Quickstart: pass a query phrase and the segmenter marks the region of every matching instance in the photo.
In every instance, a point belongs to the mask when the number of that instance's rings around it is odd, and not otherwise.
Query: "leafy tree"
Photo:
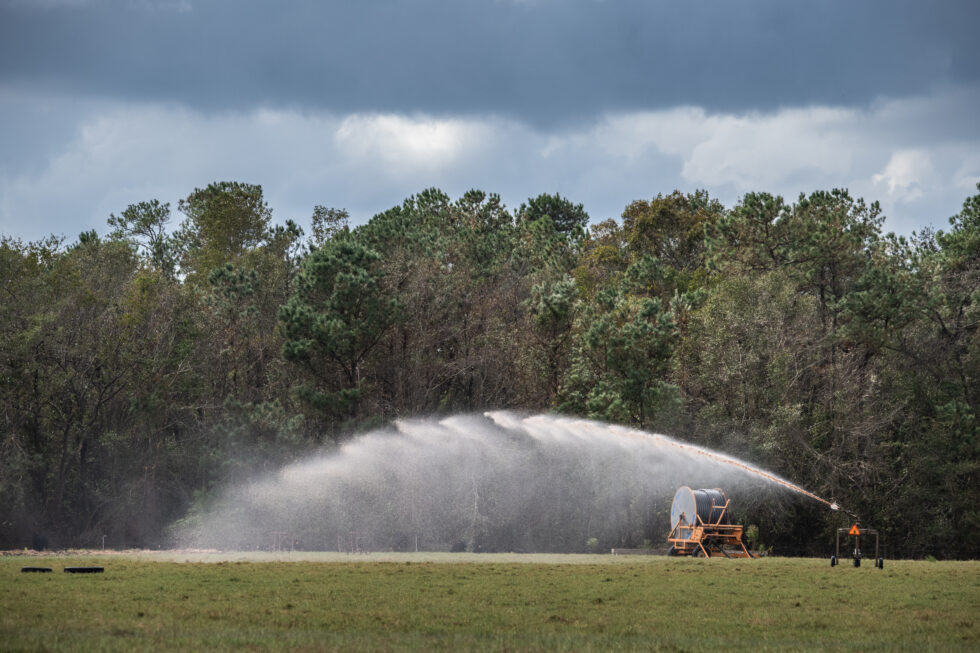
[[[816,192],[805,198],[801,195],[799,200],[793,207],[789,218],[798,236],[791,251],[793,255],[791,265],[801,279],[801,286],[819,298],[821,318],[826,330],[838,327],[839,305],[866,268],[870,250],[875,246],[884,217],[878,204],[865,205],[863,200],[853,200],[846,190],[835,189],[829,192]]]
[[[267,239],[271,212],[264,199],[261,186],[234,182],[215,182],[202,189],[197,189],[178,204],[178,209],[186,216],[179,233],[184,249],[182,263],[190,283],[205,283],[212,270],[229,262],[234,263],[249,250],[258,246]]]
[[[545,217],[549,219],[555,230],[566,235],[577,236],[583,235],[589,221],[589,216],[582,204],[576,204],[556,193],[557,194],[542,194],[534,198],[529,199],[526,204],[522,204],[518,212],[518,220],[524,222],[535,222]]]
[[[707,225],[707,243],[709,250],[709,264],[724,270],[733,265],[741,270],[756,271],[772,270],[786,265],[791,261],[796,239],[792,226],[787,218],[788,208],[781,197],[765,193],[747,193],[737,206],[712,225]]]
[[[787,269],[797,278],[801,290],[814,293],[819,298],[821,315],[825,330],[836,329],[841,301],[864,271],[872,248],[878,239],[883,218],[877,203],[866,205],[863,200],[853,200],[845,189],[829,191],[819,191],[807,196],[801,195],[797,203],[790,206],[784,204],[782,198],[763,193],[748,194],[729,215],[708,227],[712,264],[724,271],[734,269],[752,271]]]
[[[675,409],[678,398],[677,388],[667,381],[669,369],[674,355],[678,334],[671,312],[659,298],[643,296],[636,290],[645,283],[645,278],[657,264],[650,259],[646,259],[630,267],[618,286],[600,291],[594,302],[584,308],[581,314],[577,348],[570,370],[562,409],[586,414],[593,417],[649,428]]]
[[[980,193],[965,200],[961,213],[950,219],[951,229],[947,232],[938,232],[935,237],[940,250],[936,255],[941,282],[938,295],[928,305],[931,320],[945,341],[944,351],[951,362],[951,378],[956,380],[956,397],[966,404],[975,416],[980,410]],[[976,186],[980,192],[980,182]]]
[[[667,301],[676,292],[687,292],[703,285],[706,280],[703,272],[707,248],[705,238],[706,230],[711,229],[723,214],[723,208],[717,200],[710,199],[706,191],[701,190],[692,195],[686,195],[678,191],[667,196],[659,195],[651,201],[640,200],[632,202],[623,213],[623,233],[631,258],[653,257],[658,260],[664,271],[664,286],[657,293]]]
[[[378,406],[383,413],[402,405],[400,414],[510,406],[528,394],[524,380],[537,374],[538,368],[516,353],[530,338],[523,335],[530,325],[524,303],[528,290],[527,271],[537,265],[525,259],[527,231],[518,226],[496,195],[473,189],[454,201],[437,189],[428,189],[383,213],[356,230],[357,237],[384,254],[382,285],[401,307],[400,316],[382,342],[383,358],[368,364],[372,375],[379,380]],[[539,383],[533,386],[534,403],[542,406],[547,390]]]
[[[569,275],[550,283],[543,282],[532,287],[528,301],[530,314],[533,321],[535,335],[539,345],[544,351],[545,376],[548,388],[549,402],[553,402],[559,395],[575,318],[578,295],[574,281]]]
[[[613,285],[617,282],[630,263],[630,254],[627,246],[625,230],[614,220],[610,219],[593,226],[583,243],[574,276],[582,294],[591,298],[600,288]]]
[[[312,235],[309,248],[314,249],[322,246],[329,240],[349,228],[349,214],[346,209],[329,208],[321,205],[316,205],[311,219],[312,227]]]
[[[958,535],[976,531],[980,525],[980,512],[975,508],[980,498],[975,489],[980,457],[977,420],[980,399],[976,389],[980,379],[980,256],[977,245],[980,241],[980,194],[965,200],[962,212],[950,219],[951,230],[919,237],[912,243],[893,237],[879,251],[843,306],[844,332],[853,341],[865,343],[888,361],[882,379],[904,408],[891,436],[895,453],[893,467],[904,482],[894,494],[894,514],[888,516],[907,550],[961,556],[971,549]],[[906,514],[918,515],[919,527],[910,531],[898,526]]]
[[[5,236],[0,241],[0,293],[3,309],[0,313],[0,394],[2,434],[0,438],[0,527],[0,547],[9,548],[29,545],[33,536],[43,533],[48,521],[43,509],[48,477],[46,466],[49,460],[44,454],[50,449],[49,438],[42,425],[44,406],[43,393],[45,384],[39,354],[44,350],[46,337],[53,330],[56,318],[52,309],[53,295],[46,281],[47,271],[57,256],[60,241],[53,238],[38,242],[25,244]]]
[[[130,205],[118,216],[112,213],[107,221],[112,228],[111,237],[131,242],[152,265],[163,272],[167,277],[173,279],[176,271],[179,242],[166,232],[166,227],[171,218],[170,205],[155,199]]]
[[[395,303],[382,294],[379,282],[379,254],[351,238],[331,240],[323,247],[310,253],[302,263],[296,279],[294,293],[279,311],[279,318],[284,336],[283,354],[286,359],[302,367],[315,381],[315,386],[306,389],[305,397],[334,416],[345,418],[356,416],[362,389],[362,367],[365,359],[390,326],[396,310]]]
[[[137,263],[129,246],[118,241],[103,241],[89,231],[64,252],[44,247],[7,248],[5,260],[26,273],[34,272],[30,284],[20,282],[11,285],[15,320],[26,319],[32,326],[11,344],[4,366],[5,386],[9,392],[17,384],[17,397],[6,395],[11,443],[28,456],[14,476],[26,481],[15,503],[29,516],[24,527],[49,537],[51,543],[67,544],[91,537],[102,521],[125,514],[124,506],[134,507],[128,526],[130,541],[141,539],[169,513],[166,507],[158,508],[148,499],[159,496],[149,471],[167,467],[157,450],[155,460],[147,461],[142,443],[128,437],[129,425],[136,421],[137,398],[153,390],[153,385],[141,386],[154,359],[149,338],[135,338],[137,325],[128,309]],[[137,468],[147,484],[142,492],[133,496],[134,502],[120,501],[121,486]]]

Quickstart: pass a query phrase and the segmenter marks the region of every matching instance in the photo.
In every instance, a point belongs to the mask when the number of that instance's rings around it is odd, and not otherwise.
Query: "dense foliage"
[[[510,213],[497,196],[474,190],[455,200],[431,188],[351,229],[346,211],[315,207],[310,238],[293,221],[277,226],[258,186],[224,181],[195,191],[177,205],[185,220],[173,227],[170,205],[155,200],[136,204],[109,218],[110,234],[82,233],[76,242],[0,240],[0,547],[87,545],[153,546],[165,541],[167,525],[208,502],[216,488],[398,417],[504,408],[574,414],[656,430],[743,457],[870,516],[895,555],[961,557],[980,555],[980,194],[967,199],[947,231],[917,233],[910,239],[882,233],[881,210],[838,190],[802,196],[794,203],[755,192],[728,209],[704,193],[662,195],[627,205],[621,219],[590,225],[583,207],[557,195],[540,195]],[[825,512],[800,504],[791,518],[757,515],[770,544],[798,551],[834,526]],[[641,525],[613,545],[664,537]]]

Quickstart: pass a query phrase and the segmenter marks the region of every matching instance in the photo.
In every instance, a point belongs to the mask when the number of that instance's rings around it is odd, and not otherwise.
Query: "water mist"
[[[737,459],[659,435],[591,421],[546,415],[525,417],[505,411],[435,420],[400,420],[391,428],[362,435],[333,450],[287,466],[275,473],[225,490],[207,511],[188,518],[178,531],[178,546],[250,551],[287,545],[310,550],[435,550],[572,552],[599,545],[639,545],[645,537],[658,542],[666,536],[670,500],[678,486],[722,487],[730,494],[750,494],[758,500],[774,500],[778,490],[788,489],[837,508],[829,502],[777,476]]]

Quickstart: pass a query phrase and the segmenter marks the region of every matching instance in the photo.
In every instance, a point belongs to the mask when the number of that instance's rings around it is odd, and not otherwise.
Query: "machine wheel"
[[[883,569],[883,562],[884,562],[883,558],[878,558],[876,562],[876,567],[880,569]]]
[[[832,568],[838,564],[837,557],[835,556],[831,556],[830,560],[830,564]]]
[[[52,568],[48,567],[29,566],[25,566],[21,568],[21,573],[48,573],[52,572]]]
[[[856,567],[860,567],[861,565],[861,559],[859,558],[854,558],[853,561],[853,566]]]
[[[666,555],[670,557],[675,557],[678,555],[676,550],[674,546],[672,544],[668,549]]]

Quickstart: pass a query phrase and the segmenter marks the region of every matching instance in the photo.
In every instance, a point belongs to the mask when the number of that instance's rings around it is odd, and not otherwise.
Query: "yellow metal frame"
[[[667,540],[672,546],[676,555],[701,555],[708,557],[721,554],[727,558],[749,558],[753,557],[742,541],[743,525],[721,524],[727,512],[730,501],[727,499],[715,523],[706,523],[695,513],[696,523],[692,525],[684,525],[684,513],[668,535]],[[717,507],[713,500],[708,514],[713,515]]]

